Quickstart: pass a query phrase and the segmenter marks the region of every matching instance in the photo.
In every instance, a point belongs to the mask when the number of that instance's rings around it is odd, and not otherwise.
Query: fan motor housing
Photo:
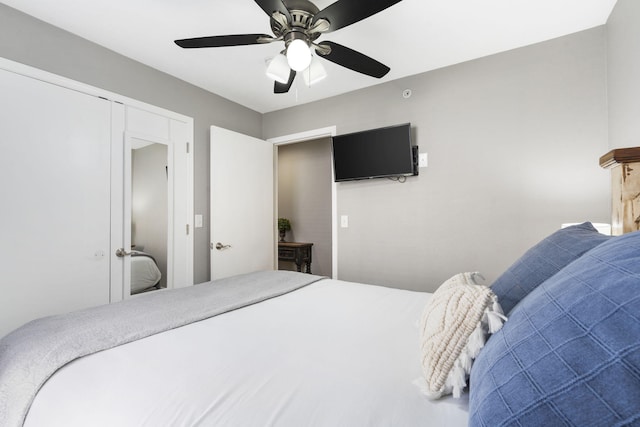
[[[305,0],[283,0],[283,3],[289,11],[291,19],[288,23],[290,28],[283,27],[283,25],[272,17],[270,20],[271,28],[276,37],[282,37],[284,36],[293,29],[302,30],[307,36],[310,41],[317,39],[321,35],[318,33],[309,34],[306,30],[310,29],[314,16],[320,11],[312,2]]]

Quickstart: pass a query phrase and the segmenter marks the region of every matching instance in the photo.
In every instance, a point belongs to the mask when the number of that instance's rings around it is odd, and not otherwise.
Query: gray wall
[[[331,138],[324,138],[307,142],[278,146],[278,216],[288,218],[291,222],[292,230],[287,233],[286,241],[309,242],[315,244],[312,248],[312,274],[332,276],[332,262],[331,258],[332,238],[331,216],[332,214],[331,197],[332,170],[331,165]],[[279,269],[295,269],[295,264],[284,261],[279,261]]]
[[[640,3],[636,0],[618,0],[616,5],[607,23],[608,45],[608,92],[609,124],[609,140],[611,148],[635,147],[640,145]]]
[[[415,143],[429,155],[429,166],[403,184],[386,180],[340,183],[338,187],[338,215],[349,215],[349,228],[340,228],[338,235],[338,276],[342,279],[420,290],[432,291],[444,280],[458,272],[479,270],[490,282],[530,246],[565,222],[588,220],[606,222],[609,217],[609,176],[598,165],[598,157],[608,151],[606,96],[606,40],[604,26],[584,32],[396,81],[310,104],[266,114],[263,119],[263,137],[268,138],[336,125],[338,134],[407,122],[412,122]],[[409,88],[414,92],[409,99],[402,98],[402,90]]]
[[[196,283],[209,280],[209,126],[215,125],[257,137],[261,136],[262,114],[244,107],[156,70],[8,7],[0,3],[0,56],[157,106],[194,118],[195,134],[194,148],[195,160],[195,179],[194,212],[203,215],[205,220],[204,228],[195,229],[194,279]]]

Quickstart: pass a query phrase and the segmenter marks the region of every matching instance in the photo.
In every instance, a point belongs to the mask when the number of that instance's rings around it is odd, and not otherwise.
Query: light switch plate
[[[342,215],[341,218],[341,227],[344,228],[348,228],[349,224],[348,223],[348,215]]]
[[[196,214],[195,217],[195,228],[202,228],[203,226],[203,215],[199,214]]]
[[[428,163],[428,154],[426,153],[420,153],[419,156],[419,167],[422,168],[427,167]]]

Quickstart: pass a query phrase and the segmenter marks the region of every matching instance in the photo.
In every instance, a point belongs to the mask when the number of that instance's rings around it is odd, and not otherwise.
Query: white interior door
[[[1,288],[0,307],[0,336],[34,318],[78,309],[109,302],[110,210],[110,143],[111,105],[109,101],[10,72],[0,69],[0,201],[0,225],[2,232],[0,243]]]
[[[274,148],[272,143],[213,126],[211,130],[210,194],[211,206],[211,280],[254,271],[274,269],[275,251],[274,188]]]

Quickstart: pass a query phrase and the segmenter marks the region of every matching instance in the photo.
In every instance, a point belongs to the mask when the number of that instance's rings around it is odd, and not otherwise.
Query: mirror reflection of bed
[[[136,139],[132,147],[131,167],[132,171],[131,211],[131,294],[138,294],[168,287],[166,280],[167,273],[168,185],[167,157],[168,153],[167,145]]]
[[[160,283],[163,276],[153,256],[147,253],[139,251],[131,251],[131,294],[133,295],[160,289]]]

